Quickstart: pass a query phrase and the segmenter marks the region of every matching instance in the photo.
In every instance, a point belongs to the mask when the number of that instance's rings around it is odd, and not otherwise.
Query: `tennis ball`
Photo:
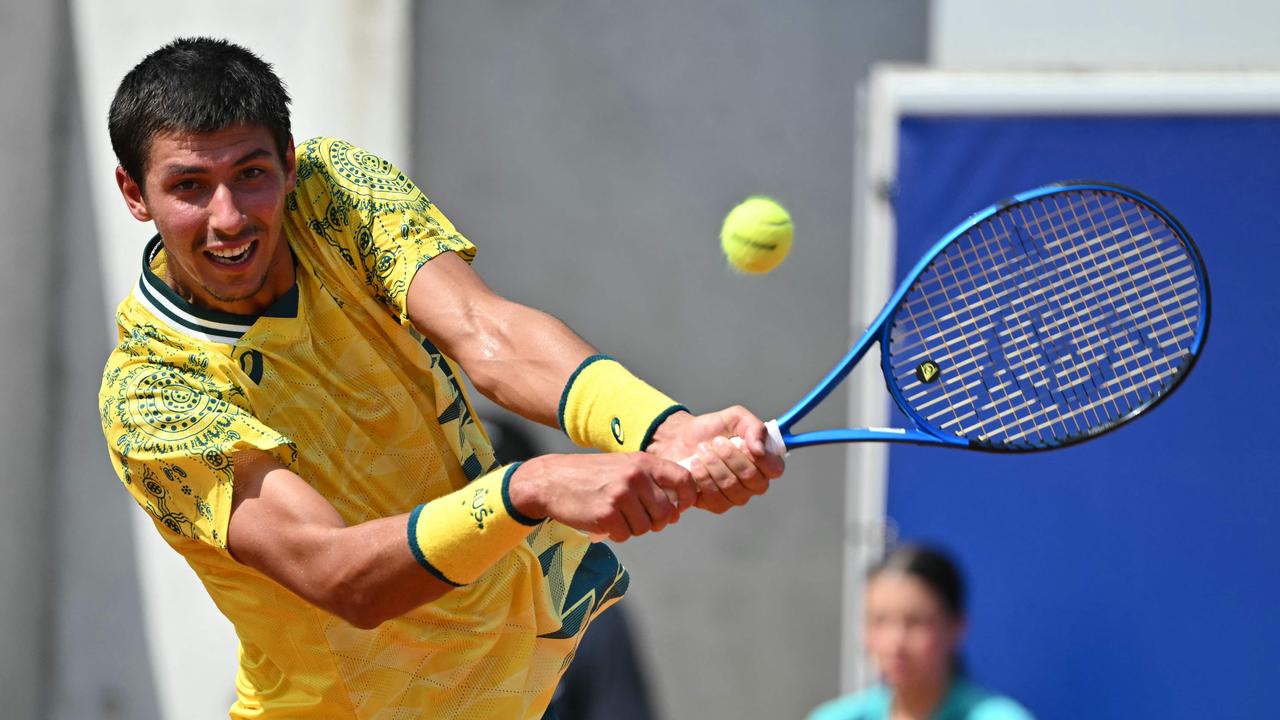
[[[763,196],[754,196],[748,198],[729,212],[724,221],[720,236],[722,250],[732,267],[747,273],[762,274],[771,271],[784,261],[791,249],[793,237],[793,226],[789,213],[773,199]]]

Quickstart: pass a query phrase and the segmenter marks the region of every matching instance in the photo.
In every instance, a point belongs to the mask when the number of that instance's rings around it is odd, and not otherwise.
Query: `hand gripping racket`
[[[1205,341],[1210,317],[1209,279],[1197,249],[1183,227],[1158,204],[1134,190],[1101,182],[1060,183],[1027,191],[977,213],[941,239],[917,263],[864,334],[811,392],[774,422],[785,449],[840,442],[889,441],[1003,452],[1035,451],[1067,446],[1115,429],[1154,407],[1177,387],[1193,367]],[[911,427],[830,429],[793,433],[794,427],[848,375],[873,344],[879,344],[885,385]]]

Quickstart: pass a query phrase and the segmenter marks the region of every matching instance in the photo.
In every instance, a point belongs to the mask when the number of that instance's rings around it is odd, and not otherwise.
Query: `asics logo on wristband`
[[[614,438],[619,445],[625,444],[625,438],[621,421],[618,417],[613,417],[610,426],[611,431]]]

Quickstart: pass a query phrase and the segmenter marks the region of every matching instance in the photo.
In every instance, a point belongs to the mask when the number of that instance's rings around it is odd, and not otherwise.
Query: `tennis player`
[[[590,619],[625,593],[629,578],[607,546],[589,541],[587,532],[620,540],[665,528],[691,506],[722,512],[763,492],[783,470],[781,459],[765,453],[762,421],[739,406],[697,417],[542,312],[510,302],[490,289],[469,267],[476,249],[412,183],[390,163],[341,140],[323,138],[293,145],[286,91],[268,64],[236,44],[199,38],[174,41],[146,57],[123,78],[111,106],[109,124],[120,190],[131,215],[158,230],[143,250],[138,284],[118,308],[119,342],[104,371],[99,407],[111,458],[125,488],[153,520],[162,537],[189,562],[240,637],[240,660],[231,718],[540,718]],[[500,467],[458,380],[462,371],[496,403],[533,420],[561,427],[576,444],[609,453],[544,456]],[[696,455],[692,473],[674,461]],[[747,441],[741,451],[724,438],[737,435]]]

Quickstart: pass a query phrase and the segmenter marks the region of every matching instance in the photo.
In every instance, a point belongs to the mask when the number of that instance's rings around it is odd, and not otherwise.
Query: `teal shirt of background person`
[[[964,680],[957,680],[952,683],[940,708],[931,716],[930,720],[1034,720],[1033,716],[1018,703],[1008,698],[988,692]],[[865,691],[833,700],[818,707],[808,715],[807,720],[885,720],[889,718],[892,696],[890,690],[881,684]]]

